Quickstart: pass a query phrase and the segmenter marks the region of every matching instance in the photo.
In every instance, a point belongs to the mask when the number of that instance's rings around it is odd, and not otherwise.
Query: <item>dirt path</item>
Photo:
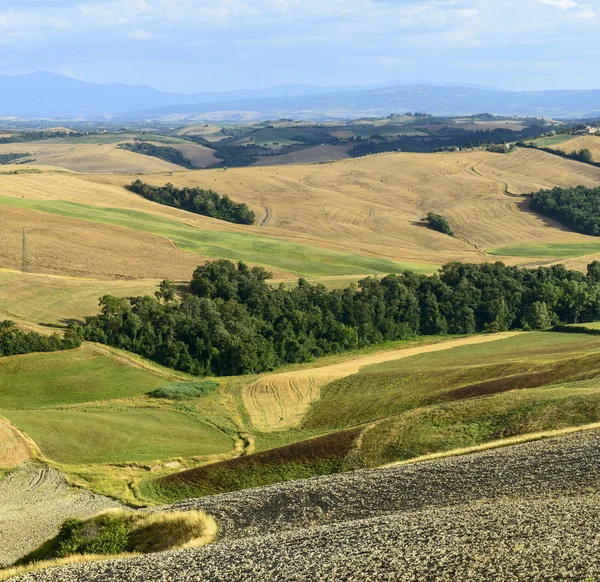
[[[421,354],[451,349],[457,347],[494,341],[514,336],[521,332],[505,332],[496,334],[474,336],[435,344],[376,353],[341,363],[321,367],[268,375],[245,387],[242,392],[242,399],[255,428],[264,431],[272,431],[286,429],[298,425],[307,412],[311,403],[319,398],[321,386],[340,378],[357,373],[362,367],[409,357]]]
[[[0,418],[0,468],[6,469],[12,468],[29,459],[30,457],[29,447],[17,429],[12,426],[9,422],[4,419]]]
[[[56,534],[61,523],[71,517],[88,517],[108,508],[119,506],[113,500],[85,491],[70,487],[60,472],[44,466],[36,465],[24,465],[4,478],[0,482],[0,565],[11,563],[28,553]]]

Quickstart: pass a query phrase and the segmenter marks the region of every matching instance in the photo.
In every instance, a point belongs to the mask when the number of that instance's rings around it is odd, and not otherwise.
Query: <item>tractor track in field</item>
[[[445,341],[440,343],[375,353],[337,364],[296,371],[265,375],[242,389],[242,398],[252,423],[256,429],[264,431],[280,430],[298,426],[312,403],[319,398],[321,386],[338,379],[356,373],[364,366],[386,362],[431,352],[446,350],[461,346],[500,340],[513,336],[521,332],[506,332],[496,334],[480,335]]]

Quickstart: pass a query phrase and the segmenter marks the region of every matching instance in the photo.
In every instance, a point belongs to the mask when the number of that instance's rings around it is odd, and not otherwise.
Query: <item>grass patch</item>
[[[564,134],[560,134],[558,135],[541,138],[533,141],[539,147],[547,147],[560,144],[574,139],[574,135]]]
[[[361,429],[350,429],[258,453],[204,466],[154,480],[143,481],[139,487],[145,496],[166,501],[173,501],[243,489],[308,477],[338,473],[355,467],[351,455]]]
[[[187,511],[146,514],[128,511],[109,511],[87,520],[71,519],[62,524],[59,534],[17,562],[17,566],[27,565],[42,560],[51,560],[80,555],[105,556],[117,556],[125,553],[145,554],[169,550],[203,546],[212,541],[216,535],[217,527],[214,520],[201,511]]]
[[[229,453],[233,449],[234,439],[195,416],[174,410],[161,408],[143,408],[132,405],[108,406],[87,410],[76,409],[2,410],[1,414],[26,433],[37,443],[43,454],[54,461],[67,464],[145,462],[182,457],[187,457]]]
[[[485,250],[489,254],[494,255],[539,258],[575,258],[592,254],[600,253],[600,242],[591,242],[589,243],[527,243],[503,246]]]
[[[147,370],[129,365],[107,355],[95,352],[91,347],[85,345],[79,349],[52,353],[39,353],[7,357],[0,360],[0,409],[27,409],[88,402],[136,396],[158,387],[165,382],[164,378]]]
[[[600,375],[600,338],[587,335],[538,332],[518,336],[485,344],[463,346],[445,351],[420,355],[363,368],[359,373],[328,384],[322,388],[320,399],[313,404],[303,424],[303,428],[314,430],[331,430],[368,422],[434,404],[484,396],[519,389],[529,389],[562,381],[578,380]]]
[[[164,218],[133,210],[102,208],[62,201],[32,200],[0,196],[0,205],[11,206],[73,218],[139,230],[165,237],[171,240],[181,249],[209,257],[242,261],[310,277],[397,273],[407,269],[422,273],[430,273],[436,270],[436,265],[420,263],[401,263],[390,260],[330,250],[252,234],[200,229]]]
[[[380,422],[372,429],[366,432],[361,452],[361,459],[365,466],[372,467],[425,455],[469,447],[474,447],[501,439],[576,426],[581,426],[596,422],[600,417],[600,381],[592,380],[558,386],[538,388],[412,410]]]
[[[175,383],[162,386],[148,393],[148,395],[154,398],[158,398],[174,400],[182,400],[199,398],[215,392],[217,390],[219,383],[211,380]]]

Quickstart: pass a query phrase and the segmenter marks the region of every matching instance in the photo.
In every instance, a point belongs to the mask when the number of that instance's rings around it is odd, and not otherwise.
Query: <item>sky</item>
[[[183,93],[269,87],[282,84],[311,84],[321,86],[353,86],[375,84],[391,80],[478,84],[513,90],[569,89],[600,89],[600,0],[189,0],[0,0],[0,74],[17,74],[46,70],[91,82],[110,83],[147,84],[162,90]]]

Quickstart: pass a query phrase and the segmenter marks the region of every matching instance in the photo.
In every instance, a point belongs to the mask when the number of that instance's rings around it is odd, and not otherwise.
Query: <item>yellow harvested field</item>
[[[60,139],[49,139],[36,142],[31,142],[7,144],[0,144],[0,154],[13,153],[28,153],[36,160],[29,164],[30,167],[41,166],[47,166],[85,173],[143,173],[173,171],[181,170],[180,166],[152,157],[117,148],[117,144],[66,143]],[[18,166],[23,168],[28,166]]]
[[[101,224],[18,208],[2,207],[0,214],[0,268],[16,270],[21,270],[22,242],[22,231],[26,227],[29,270],[36,273],[44,273],[83,277],[114,279],[164,279],[189,280],[190,274],[204,259],[198,255],[179,250],[168,239],[141,231]]]
[[[79,174],[71,172],[53,172],[40,166],[38,174],[0,174],[1,195],[32,200],[61,200],[108,208],[135,210],[174,220],[207,231],[254,233],[320,247],[407,262],[442,263],[457,260],[478,262],[490,259],[484,249],[523,242],[587,242],[595,239],[571,232],[554,222],[528,211],[524,200],[505,193],[525,193],[548,187],[578,185],[594,186],[600,184],[600,169],[535,150],[520,149],[509,155],[477,151],[435,154],[392,153],[320,164],[257,167],[152,173],[142,179],[154,185],[198,186],[229,195],[235,201],[247,203],[258,215],[254,226],[232,224],[153,203],[123,188],[139,176],[108,174]],[[50,261],[39,260],[40,272],[102,278],[124,276],[147,279],[167,277],[185,280],[200,261],[197,256],[174,250],[166,239],[134,231],[97,225],[81,227],[77,238],[65,231],[67,219],[54,217],[55,234],[49,233],[43,246],[48,252],[53,244],[71,254],[91,244],[82,231],[113,233],[114,240],[105,240],[106,254],[89,249],[95,260],[83,259],[65,271],[49,268]],[[0,251],[0,267],[20,268],[19,229],[30,223],[19,223],[17,215],[0,237],[6,239],[8,233],[12,245]],[[457,237],[452,238],[425,227],[420,220],[429,210],[446,216]],[[43,231],[51,221],[43,214],[31,215],[32,224]],[[537,264],[530,259],[504,258],[510,264]],[[137,257],[131,245],[143,245],[150,245]],[[11,213],[2,211],[0,227],[10,219]],[[159,254],[152,261],[151,245]],[[7,166],[8,171],[21,166]]]
[[[569,153],[583,149],[589,149],[592,154],[593,160],[600,163],[600,136],[589,135],[576,137],[568,141],[550,147],[553,149],[559,150],[564,152]]]
[[[157,288],[160,280],[119,280],[115,281],[107,280],[81,279],[70,277],[51,275],[44,275],[6,270],[0,270],[0,317],[53,325],[64,325],[70,320],[81,320],[86,316],[95,314],[98,310],[98,299],[103,295],[108,294],[119,297],[143,295],[152,295]]]
[[[299,425],[313,402],[319,398],[321,386],[337,379],[357,373],[362,367],[396,360],[427,353],[451,349],[457,347],[495,341],[511,337],[521,332],[505,332],[496,334],[473,336],[434,344],[396,350],[378,352],[341,363],[315,368],[267,375],[244,387],[242,391],[242,399],[255,429],[265,432],[289,429]]]
[[[215,150],[199,144],[191,143],[168,143],[168,144],[150,141],[148,142],[160,147],[171,147],[179,151],[197,168],[205,168],[221,162],[221,159],[215,155]],[[176,166],[178,170],[182,170],[180,166]]]
[[[10,469],[30,459],[30,452],[26,441],[15,427],[5,419],[0,418],[0,469]]]
[[[344,159],[349,157],[348,152],[352,146],[346,145],[320,145],[285,154],[274,156],[264,156],[252,165],[257,166],[266,166],[290,164],[315,163],[333,160]]]

